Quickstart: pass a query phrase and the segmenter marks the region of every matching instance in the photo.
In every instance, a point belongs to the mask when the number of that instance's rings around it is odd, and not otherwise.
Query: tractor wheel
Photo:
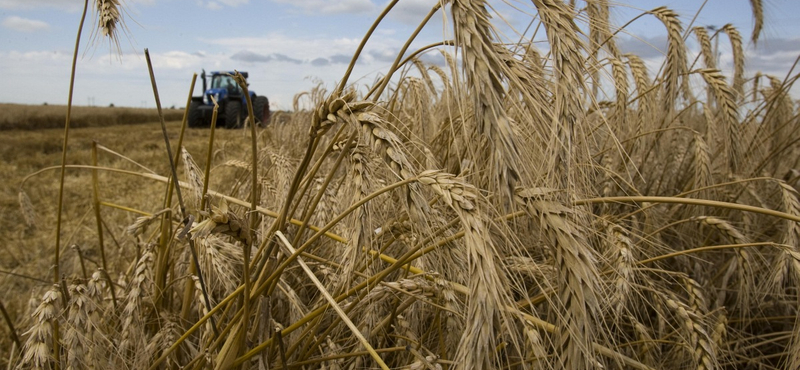
[[[188,123],[187,121],[188,126],[192,128],[196,128],[205,126],[205,124],[201,110],[199,109],[202,103],[197,101],[192,101],[189,106]]]
[[[236,129],[242,127],[241,102],[232,100],[227,102],[224,112],[225,118],[225,122],[226,128],[231,129]]]
[[[255,123],[261,127],[265,127],[269,123],[270,115],[270,111],[269,102],[266,96],[256,96],[253,102],[253,107],[255,118]]]

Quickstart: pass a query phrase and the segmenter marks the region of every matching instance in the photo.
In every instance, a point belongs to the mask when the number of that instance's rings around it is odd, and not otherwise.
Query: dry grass
[[[252,136],[226,130],[204,130],[185,131],[176,121],[166,127],[180,163],[186,216],[166,183],[170,170],[157,124],[74,129],[69,147],[62,235],[65,248],[57,263],[63,279],[53,286],[54,171],[31,172],[58,163],[57,130],[6,130],[0,151],[11,188],[2,192],[4,251],[0,280],[10,325],[25,346],[16,349],[13,335],[0,335],[3,366],[29,368],[297,368],[637,368],[792,368],[800,364],[797,315],[800,299],[800,204],[797,193],[800,121],[787,84],[772,76],[749,80],[739,59],[731,79],[716,70],[706,30],[694,28],[703,50],[687,50],[680,17],[663,7],[646,12],[663,22],[669,42],[664,68],[653,72],[639,56],[619,54],[609,21],[610,1],[590,1],[586,9],[551,0],[533,0],[534,24],[546,32],[548,53],[530,39],[504,40],[488,16],[491,1],[458,0],[445,9],[457,39],[440,49],[448,68],[427,65],[416,58],[398,68],[398,78],[374,85],[368,95],[344,85],[331,93],[320,88],[298,95],[294,111]],[[90,138],[100,141],[97,178],[91,176]],[[760,1],[751,1],[756,19],[755,41],[763,20]],[[736,50],[742,41],[737,29],[723,28]],[[686,62],[698,52],[703,68],[691,69]],[[745,105],[742,91],[754,92]],[[691,90],[690,80],[705,81]]]

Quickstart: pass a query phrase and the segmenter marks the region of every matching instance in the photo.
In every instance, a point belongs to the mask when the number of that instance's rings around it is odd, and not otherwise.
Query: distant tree
[[[44,102],[43,105],[46,106],[49,104],[46,102]]]
[[[110,103],[109,106],[111,108],[115,107],[113,103]]]

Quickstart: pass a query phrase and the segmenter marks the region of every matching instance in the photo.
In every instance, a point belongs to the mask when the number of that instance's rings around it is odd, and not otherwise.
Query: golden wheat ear
[[[107,39],[112,50],[118,53],[122,53],[119,42],[120,30],[127,35],[127,29],[123,15],[125,14],[124,3],[120,0],[94,0],[93,8],[96,27],[92,32],[90,39],[94,42],[98,42],[102,39]]]

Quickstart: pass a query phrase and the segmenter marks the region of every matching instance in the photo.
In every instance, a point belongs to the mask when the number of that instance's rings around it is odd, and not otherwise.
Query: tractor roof
[[[210,73],[212,77],[218,75],[229,75],[227,74],[234,75],[235,73],[235,71],[213,71]],[[248,72],[239,71],[243,76],[246,80],[249,77]]]

